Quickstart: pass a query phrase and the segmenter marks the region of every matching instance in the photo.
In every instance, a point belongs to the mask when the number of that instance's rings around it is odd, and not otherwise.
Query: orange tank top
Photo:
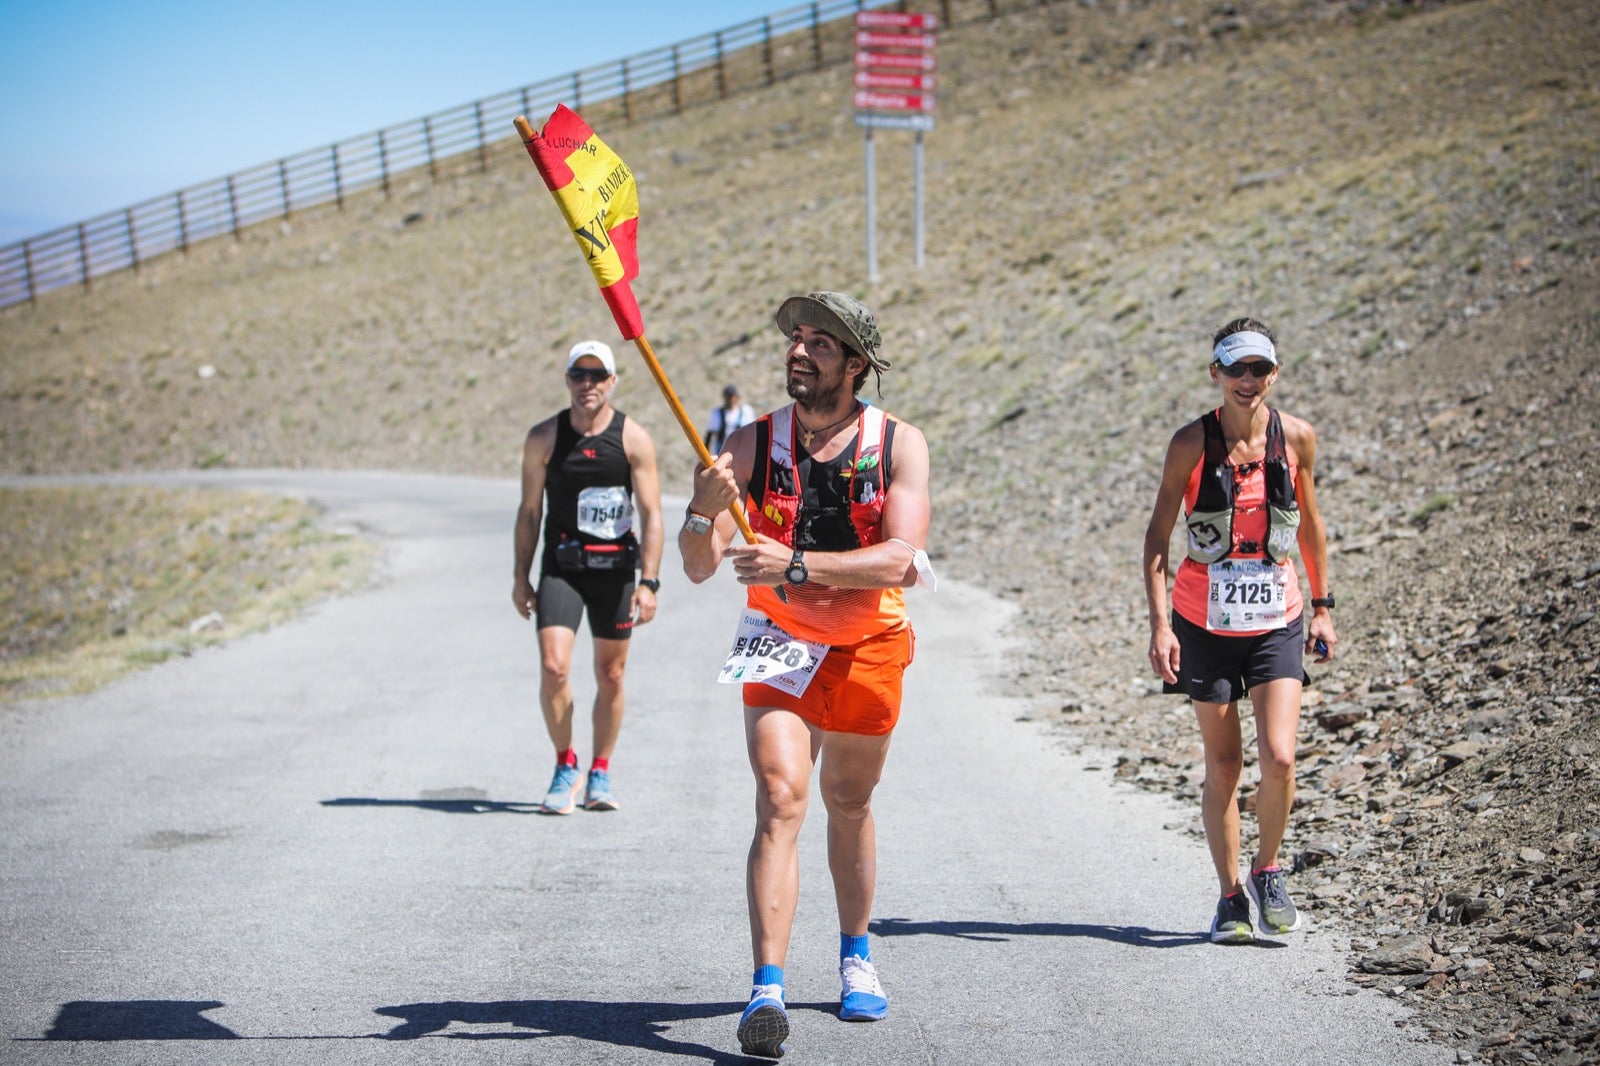
[[[1236,492],[1233,534],[1236,558],[1262,558],[1262,552],[1238,552],[1237,546],[1244,543],[1260,544],[1265,540],[1268,530],[1266,473],[1259,463],[1239,480]],[[1207,567],[1184,556],[1179,566],[1172,589],[1172,604],[1174,611],[1186,620],[1202,628],[1206,628],[1210,585]],[[1303,600],[1293,559],[1288,557],[1277,564],[1288,571],[1285,609],[1287,621],[1292,622],[1303,612]],[[1203,457],[1189,476],[1184,495],[1185,512],[1192,512],[1198,495],[1203,463]],[[1293,449],[1288,449],[1288,459],[1291,479],[1297,479],[1298,465]],[[1234,636],[1255,636],[1271,630],[1229,633]]]

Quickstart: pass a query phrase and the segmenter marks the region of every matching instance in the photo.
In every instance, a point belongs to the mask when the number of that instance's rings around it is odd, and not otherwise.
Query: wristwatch
[[[653,593],[659,593],[660,587],[660,580],[657,578],[640,578],[637,583],[641,587],[649,589]]]
[[[789,583],[798,585],[806,583],[809,578],[809,571],[803,560],[803,550],[796,548],[792,558],[785,571],[785,580]]]
[[[690,533],[696,535],[704,535],[711,531],[713,524],[713,519],[690,511],[685,514],[684,528]]]
[[[1335,596],[1331,593],[1324,597],[1313,597],[1310,601],[1312,608],[1322,608],[1335,609]]]

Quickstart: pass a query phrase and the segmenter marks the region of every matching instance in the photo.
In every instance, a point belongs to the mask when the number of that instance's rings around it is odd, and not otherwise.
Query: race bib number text
[[[718,677],[718,684],[765,683],[797,697],[807,689],[828,649],[827,645],[804,641],[791,636],[760,612],[748,608],[743,611],[732,647]]]
[[[1208,566],[1209,588],[1207,608],[1207,628],[1214,632],[1253,632],[1286,627],[1287,589],[1290,572],[1287,568],[1258,560],[1225,560]]]

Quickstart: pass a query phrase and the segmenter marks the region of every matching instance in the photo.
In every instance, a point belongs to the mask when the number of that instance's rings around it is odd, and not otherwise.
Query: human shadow
[[[1032,936],[1055,937],[1085,937],[1145,948],[1173,948],[1209,943],[1209,936],[1204,933],[1153,930],[1146,927],[1082,923],[1045,922],[1015,923],[988,921],[915,921],[903,918],[886,918],[872,921],[869,930],[881,937],[931,935],[982,941],[1008,941],[1014,937]],[[1259,941],[1264,947],[1272,941]]]
[[[47,1041],[145,1041],[168,1040],[230,1040],[240,1038],[233,1031],[205,1017],[204,1012],[225,1006],[219,1001],[139,1000],[114,1001],[72,1001],[62,1004],[52,1024],[42,1038]]]
[[[326,807],[409,807],[421,810],[452,814],[482,814],[489,813],[534,814],[539,813],[539,802],[496,801],[474,798],[430,799],[386,799],[366,797],[340,797],[321,801],[320,805]]]
[[[720,1063],[744,1063],[747,1057],[693,1042],[671,1039],[666,1035],[671,1023],[724,1016],[737,1017],[745,1005],[741,1002],[706,1003],[606,1002],[587,1000],[518,1000],[514,1001],[449,1001],[414,1003],[376,1008],[375,1013],[400,1019],[400,1024],[379,1037],[391,1040],[411,1040],[431,1036],[467,1040],[507,1040],[567,1037]],[[466,1032],[454,1027],[470,1027]]]

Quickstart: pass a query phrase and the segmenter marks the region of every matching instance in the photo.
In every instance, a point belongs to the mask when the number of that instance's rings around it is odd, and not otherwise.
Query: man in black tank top
[[[582,790],[586,810],[617,810],[608,768],[623,719],[623,678],[631,630],[655,617],[663,536],[658,473],[653,442],[643,427],[609,404],[617,379],[611,348],[595,340],[576,345],[567,357],[566,381],[572,400],[570,407],[534,426],[526,436],[522,468],[522,493],[514,530],[513,605],[524,618],[536,618],[541,662],[540,706],[556,755],[556,770],[540,809],[549,814],[571,814]],[[594,644],[593,761],[585,780],[573,742],[574,699],[568,678],[577,629],[586,608]],[[543,550],[536,592],[530,576],[542,524]]]

